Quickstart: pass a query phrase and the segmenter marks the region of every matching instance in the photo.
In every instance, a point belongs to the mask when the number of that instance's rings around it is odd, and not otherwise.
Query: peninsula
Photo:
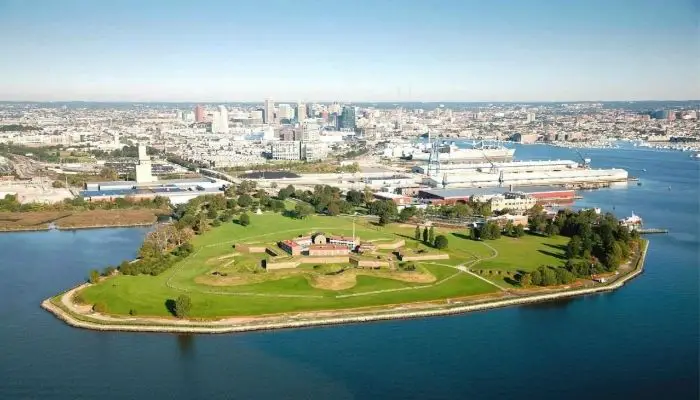
[[[500,226],[490,223],[465,228],[418,221],[393,222],[393,218],[350,215],[317,215],[304,202],[287,200],[283,211],[242,210],[234,220],[227,211],[206,212],[214,197],[203,196],[190,202],[177,224],[159,225],[145,240],[139,259],[92,273],[89,281],[43,302],[41,306],[75,327],[103,330],[220,333],[441,315],[550,300],[616,289],[642,271],[647,243],[618,223],[611,215],[599,215],[592,210],[580,212],[562,211],[548,224],[558,227],[528,232],[511,224]]]

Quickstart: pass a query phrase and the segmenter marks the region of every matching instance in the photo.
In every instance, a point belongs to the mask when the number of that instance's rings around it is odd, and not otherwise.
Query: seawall
[[[75,315],[52,303],[50,299],[44,300],[41,306],[71,326],[80,328],[107,331],[151,332],[174,333],[227,333],[308,327],[356,323],[400,319],[419,318],[457,314],[549,301],[610,291],[618,289],[642,273],[649,243],[645,240],[642,252],[632,271],[608,284],[586,289],[575,289],[545,294],[525,295],[521,297],[488,301],[479,304],[448,306],[435,306],[440,308],[405,311],[376,311],[358,315],[275,321],[263,321],[225,324],[220,321],[202,322],[174,320],[170,323],[150,323],[145,317],[139,321],[133,321],[137,318],[125,318],[123,323],[117,323],[112,319],[96,322],[84,320],[89,319],[100,320],[94,315]],[[61,295],[61,298],[73,292],[75,288]]]

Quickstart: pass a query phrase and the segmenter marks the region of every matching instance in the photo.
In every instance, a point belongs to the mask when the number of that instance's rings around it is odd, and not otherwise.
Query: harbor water
[[[0,234],[0,318],[0,377],[0,399],[64,399],[317,398],[450,399],[475,398],[602,399],[641,398],[698,399],[698,346],[699,196],[699,163],[684,153],[628,148],[618,149],[580,150],[595,166],[625,168],[642,183],[595,191],[583,191],[577,207],[599,207],[625,218],[633,212],[642,217],[647,228],[669,228],[669,233],[648,236],[651,242],[644,274],[617,291],[556,302],[444,317],[317,328],[223,335],[186,335],[98,332],[71,328],[38,306],[43,299],[82,281],[90,269],[116,263],[133,256],[147,230],[140,228]],[[516,159],[578,159],[574,150],[541,146],[517,146]]]

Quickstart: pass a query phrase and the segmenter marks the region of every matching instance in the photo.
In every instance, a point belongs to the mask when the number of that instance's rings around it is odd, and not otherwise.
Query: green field
[[[111,314],[127,314],[133,309],[141,316],[170,316],[165,303],[186,292],[192,299],[191,317],[211,318],[216,317],[254,315],[376,306],[454,298],[497,292],[499,288],[453,267],[462,264],[474,270],[485,269],[497,269],[505,271],[532,270],[543,264],[556,265],[561,263],[562,250],[556,247],[566,243],[564,238],[547,238],[529,235],[519,239],[504,238],[486,242],[471,241],[461,232],[436,230],[436,234],[446,234],[449,240],[449,260],[419,263],[416,271],[403,273],[400,279],[387,270],[381,276],[357,270],[346,270],[340,274],[353,274],[351,283],[339,289],[323,289],[313,285],[314,279],[326,272],[333,273],[342,267],[304,268],[266,272],[261,269],[252,273],[261,255],[233,256],[235,243],[258,243],[268,245],[276,241],[319,231],[335,234],[352,235],[352,218],[340,217],[312,216],[302,220],[291,219],[277,214],[268,213],[261,215],[251,215],[251,225],[246,228],[230,222],[194,238],[195,253],[159,276],[132,276],[118,275],[86,288],[80,295],[88,304],[103,303]],[[362,240],[391,241],[404,238],[408,247],[421,245],[413,240],[414,228],[395,225],[380,228],[358,217],[355,230]],[[211,271],[224,272],[228,275],[216,283],[203,283],[202,279],[212,279]],[[429,277],[430,281],[411,281],[410,276],[420,276],[424,278]],[[226,279],[238,279],[242,277],[249,280],[229,284]]]

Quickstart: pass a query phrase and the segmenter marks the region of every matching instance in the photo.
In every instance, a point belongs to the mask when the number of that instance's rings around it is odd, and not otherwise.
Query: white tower
[[[152,175],[151,166],[151,158],[147,155],[146,146],[142,144],[138,144],[138,162],[136,166],[136,183],[146,183],[155,182],[156,178]]]
[[[214,115],[215,119],[218,119],[218,123],[216,124],[217,130],[213,133],[228,133],[229,129],[228,124],[228,113],[226,107],[222,105],[218,106],[218,112]]]

